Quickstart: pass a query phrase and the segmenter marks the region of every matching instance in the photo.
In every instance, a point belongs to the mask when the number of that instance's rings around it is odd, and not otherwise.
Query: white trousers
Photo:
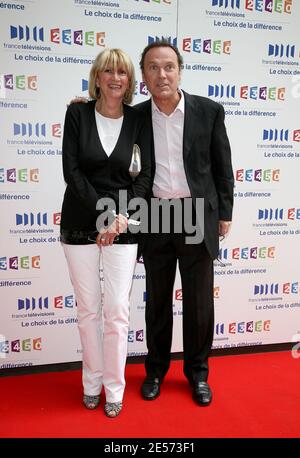
[[[99,395],[104,385],[106,402],[117,402],[122,401],[125,387],[125,379],[124,374],[127,354],[129,319],[129,299],[137,252],[137,244],[112,245],[99,248],[96,244],[86,245],[74,245],[62,244],[68,264],[69,272],[77,303],[78,324],[83,354],[82,358],[83,364],[82,378],[84,394],[91,395]],[[102,256],[104,287],[100,284],[100,260]],[[103,300],[101,300],[101,291],[103,295]]]

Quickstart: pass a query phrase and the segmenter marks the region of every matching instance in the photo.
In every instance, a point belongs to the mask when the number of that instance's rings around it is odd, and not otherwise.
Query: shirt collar
[[[154,98],[151,98],[151,102],[152,114],[153,115],[156,113],[158,113],[168,117],[172,116],[176,111],[180,111],[184,116],[184,105],[185,107],[184,98],[184,93],[179,89],[178,88],[178,92],[180,95],[180,99],[178,104],[173,112],[168,116],[161,112],[155,103],[153,99]]]

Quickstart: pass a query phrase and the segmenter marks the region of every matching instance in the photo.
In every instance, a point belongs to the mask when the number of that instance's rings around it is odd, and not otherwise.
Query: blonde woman
[[[62,208],[61,229],[61,238],[77,303],[79,330],[83,353],[82,359],[83,401],[86,408],[95,409],[99,404],[102,387],[104,388],[106,400],[104,410],[107,417],[115,417],[121,412],[125,385],[124,375],[127,352],[129,317],[129,298],[137,252],[137,237],[129,232],[126,212],[119,210],[119,191],[126,191],[129,199],[136,197],[144,197],[150,190],[150,169],[151,127],[146,117],[130,106],[135,88],[135,76],[132,61],[126,53],[119,49],[106,49],[96,57],[90,72],[89,83],[89,94],[92,100],[87,103],[71,104],[68,108],[65,119],[63,143],[63,169],[66,187]],[[116,209],[116,218],[98,232],[96,222],[100,212],[96,208],[98,200],[105,197],[112,198]],[[137,147],[140,152],[141,167],[138,176],[133,179],[129,171],[133,153]],[[100,268],[100,259],[102,259],[104,283],[101,302]]]

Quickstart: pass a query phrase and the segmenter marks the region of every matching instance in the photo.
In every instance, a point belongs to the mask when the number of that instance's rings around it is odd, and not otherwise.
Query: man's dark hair
[[[144,48],[143,53],[142,51],[141,59],[139,64],[142,71],[144,70],[144,65],[145,57],[148,51],[154,48],[161,47],[168,47],[172,49],[173,49],[176,54],[179,68],[180,71],[183,64],[183,59],[179,52],[178,48],[170,43],[167,39],[162,39],[153,42]]]

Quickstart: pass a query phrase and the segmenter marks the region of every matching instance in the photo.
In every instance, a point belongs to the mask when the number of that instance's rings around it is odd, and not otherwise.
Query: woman
[[[130,106],[135,88],[134,67],[128,55],[119,49],[106,49],[97,56],[90,72],[89,83],[89,94],[93,101],[70,105],[66,113],[63,142],[63,167],[64,177],[67,185],[62,206],[61,231],[61,238],[77,303],[79,329],[83,353],[83,404],[89,409],[95,409],[100,401],[100,393],[103,385],[105,391],[106,399],[104,410],[107,416],[114,417],[121,412],[125,383],[124,374],[126,361],[129,319],[129,297],[137,253],[137,237],[126,230],[128,225],[126,210],[119,211],[119,191],[126,191],[129,199],[135,197],[144,197],[149,190],[150,182],[150,154],[151,130],[147,120]],[[96,208],[98,199],[110,197],[116,207],[116,218],[108,218],[108,225],[100,228],[96,222],[100,213]],[[133,153],[140,150],[141,172],[133,179],[129,171]],[[101,297],[100,274],[100,259],[102,259],[104,284],[102,301]]]

